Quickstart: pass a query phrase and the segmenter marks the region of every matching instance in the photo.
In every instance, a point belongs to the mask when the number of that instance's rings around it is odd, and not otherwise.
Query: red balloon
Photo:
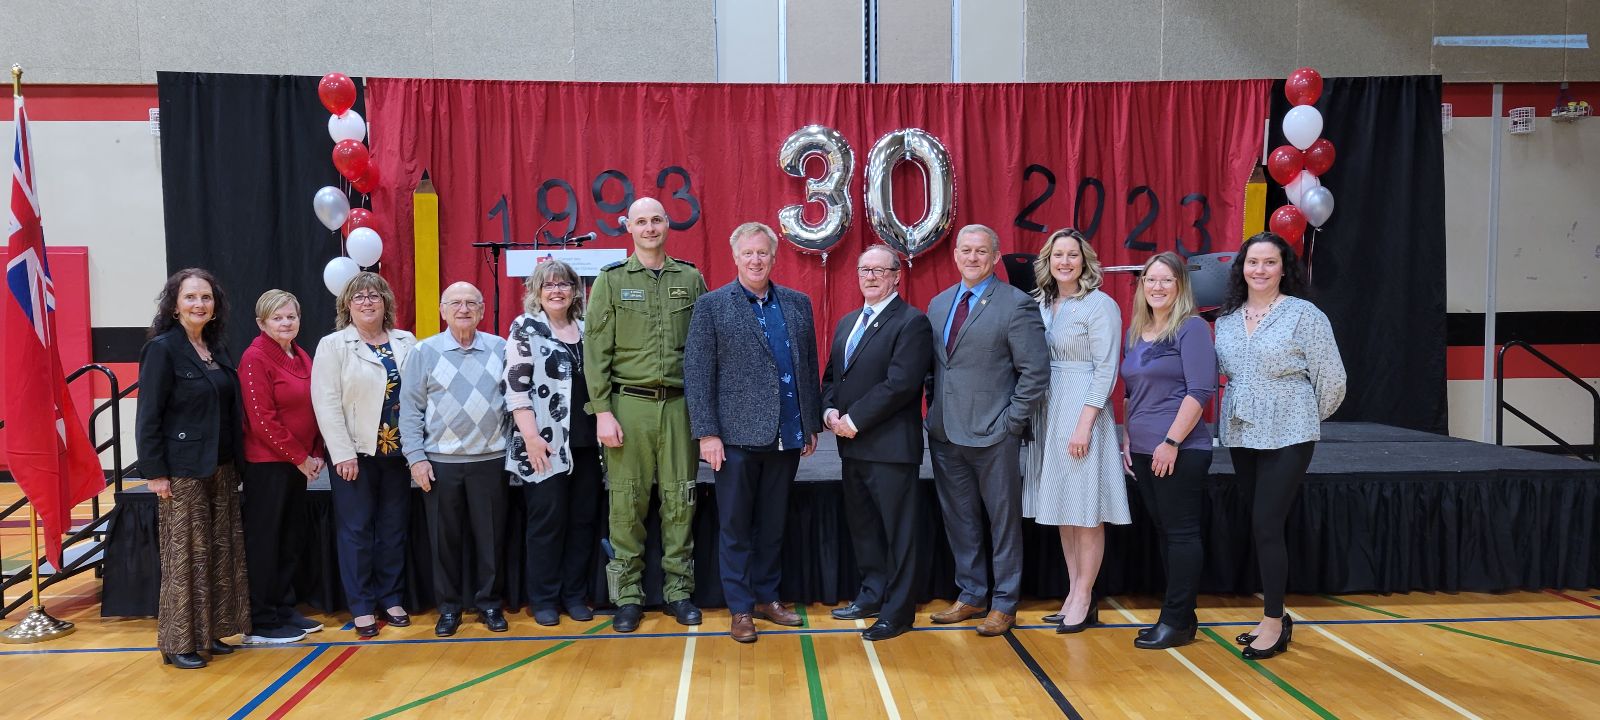
[[[1269,173],[1278,184],[1285,186],[1295,178],[1305,166],[1307,160],[1301,151],[1290,145],[1282,145],[1272,151],[1268,156],[1267,165]]]
[[[1327,138],[1319,138],[1308,147],[1304,154],[1304,169],[1319,177],[1333,165],[1336,155],[1334,146]]]
[[[1314,104],[1320,97],[1323,87],[1323,79],[1317,71],[1309,67],[1303,67],[1294,71],[1288,76],[1285,86],[1285,94],[1291,105],[1297,106]]]
[[[370,164],[370,155],[368,150],[359,140],[347,139],[336,143],[332,155],[332,161],[335,167],[342,176],[348,180],[353,182],[365,174]]]
[[[378,219],[368,208],[352,208],[343,227],[344,234],[348,236],[354,229],[365,227],[373,230],[383,237],[384,233],[378,226]]]
[[[351,181],[352,185],[360,192],[366,194],[370,194],[379,184],[380,177],[377,165],[369,162],[365,172],[359,177]]]
[[[356,89],[352,80],[347,76],[341,73],[334,72],[324,76],[318,84],[318,94],[322,104],[329,112],[335,115],[341,115],[352,107],[356,99]]]
[[[1292,205],[1284,205],[1274,211],[1269,222],[1269,227],[1271,231],[1283,238],[1292,245],[1298,244],[1303,237],[1307,224],[1306,220],[1300,210]]]

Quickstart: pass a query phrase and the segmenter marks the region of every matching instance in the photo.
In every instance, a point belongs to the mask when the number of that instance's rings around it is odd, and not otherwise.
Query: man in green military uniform
[[[606,567],[610,597],[618,607],[613,628],[622,633],[636,630],[642,618],[645,524],[653,483],[659,487],[666,611],[684,625],[699,625],[702,615],[689,598],[694,588],[692,531],[697,446],[691,432],[683,387],[683,352],[693,305],[707,287],[702,276],[692,264],[666,256],[664,248],[670,224],[661,202],[643,197],[630,206],[626,224],[636,251],[625,261],[604,267],[594,282],[585,319],[585,374],[591,400],[585,408],[595,416],[598,439],[605,448],[610,499],[609,528],[614,557]]]

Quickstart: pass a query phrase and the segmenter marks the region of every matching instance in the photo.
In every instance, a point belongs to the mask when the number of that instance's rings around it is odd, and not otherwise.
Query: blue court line
[[[385,646],[463,643],[485,643],[561,641],[574,640],[621,640],[655,638],[715,637],[718,633],[636,633],[625,634],[585,635],[541,635],[527,636],[427,638],[388,640],[358,640],[252,646],[244,646],[238,649],[246,651],[296,650],[310,647]],[[1425,624],[1456,624],[1579,620],[1600,621],[1600,615],[1575,615],[1480,617],[1453,618],[1447,617],[1391,619],[1391,618],[1303,621],[1297,620],[1295,625],[1355,626]],[[109,653],[122,652],[154,652],[156,647],[123,647],[119,648],[85,648],[0,651],[0,656]],[[761,630],[761,636],[795,635],[860,634],[860,628],[815,628],[790,630]],[[943,625],[911,628],[913,632],[975,632],[976,625]],[[1255,626],[1257,621],[1200,622],[1199,627],[1217,628]],[[1147,623],[1104,623],[1089,630],[1147,628]],[[1016,625],[1015,630],[1054,630],[1057,626],[1052,624]]]
[[[280,689],[328,649],[329,645],[322,645],[317,647],[285,672],[248,702],[230,716],[228,720],[241,720],[246,717]]]

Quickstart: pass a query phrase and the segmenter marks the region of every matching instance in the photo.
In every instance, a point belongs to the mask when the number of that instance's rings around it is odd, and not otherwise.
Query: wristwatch
[[[1166,436],[1163,441],[1166,444],[1176,448],[1180,446],[1179,441],[1173,439],[1169,436]]]

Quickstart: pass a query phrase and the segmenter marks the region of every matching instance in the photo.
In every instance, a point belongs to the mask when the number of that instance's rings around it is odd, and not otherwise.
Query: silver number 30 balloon
[[[827,162],[822,176],[807,181],[806,202],[818,202],[825,206],[825,215],[819,223],[805,222],[803,203],[783,207],[778,214],[781,231],[794,245],[803,251],[823,254],[825,260],[828,251],[840,240],[851,224],[853,217],[853,207],[848,191],[848,182],[854,170],[854,152],[845,137],[835,129],[822,125],[812,124],[796,130],[781,145],[778,156],[779,167],[788,175],[804,178],[806,162],[813,156],[820,156]]]
[[[869,223],[882,241],[907,257],[915,257],[939,242],[950,229],[955,213],[954,177],[949,153],[938,139],[921,129],[901,129],[886,134],[875,143],[868,155],[865,177],[865,205]],[[893,208],[891,175],[894,167],[902,161],[917,161],[925,173],[927,194],[927,213],[913,226],[906,226],[896,215]]]

